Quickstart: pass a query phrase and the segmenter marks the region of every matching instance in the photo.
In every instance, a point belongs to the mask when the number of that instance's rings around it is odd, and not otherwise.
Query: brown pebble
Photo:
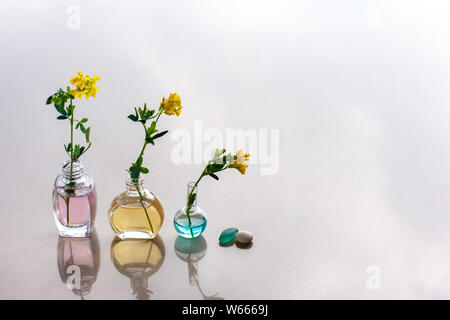
[[[246,231],[241,231],[237,233],[236,238],[235,237],[236,242],[238,242],[242,244],[247,244],[253,241],[253,236],[250,232]]]

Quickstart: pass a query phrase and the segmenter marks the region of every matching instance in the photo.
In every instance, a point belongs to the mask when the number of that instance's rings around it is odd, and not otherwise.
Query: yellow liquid
[[[148,217],[148,219],[145,211],[139,202],[128,204],[125,206],[120,206],[119,204],[113,205],[109,213],[111,225],[116,235],[122,238],[146,238],[150,239],[154,238],[161,228],[164,218],[164,211],[161,204],[156,197],[146,209]]]

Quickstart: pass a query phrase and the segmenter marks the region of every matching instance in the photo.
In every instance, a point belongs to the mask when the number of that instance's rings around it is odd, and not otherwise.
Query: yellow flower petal
[[[181,113],[181,109],[182,109],[180,96],[176,93],[171,93],[168,99],[164,98],[163,98],[159,108],[163,108],[165,113],[168,115],[172,115],[176,114],[178,117]]]
[[[83,76],[82,72],[78,70],[78,75],[71,78],[70,83],[76,86],[71,90],[75,98],[82,98],[83,95],[85,95],[87,100],[90,97],[96,97],[96,92],[100,89],[96,85],[96,81],[100,80],[99,76],[94,75],[91,79],[89,75]]]

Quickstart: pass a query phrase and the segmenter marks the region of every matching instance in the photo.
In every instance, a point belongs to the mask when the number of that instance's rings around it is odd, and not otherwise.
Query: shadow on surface
[[[218,296],[219,292],[213,295],[207,296],[201,288],[199,279],[198,270],[198,262],[206,255],[207,247],[207,243],[203,235],[193,239],[189,239],[178,236],[175,242],[174,246],[176,255],[182,260],[187,262],[188,268],[189,284],[197,286],[204,300],[223,300],[224,298]]]
[[[86,295],[90,293],[92,287],[96,280],[100,265],[100,248],[96,230],[94,230],[90,237],[77,238],[69,237],[59,237],[57,245],[57,261],[58,269],[61,279],[68,289],[72,291],[75,295],[80,296],[83,301]]]

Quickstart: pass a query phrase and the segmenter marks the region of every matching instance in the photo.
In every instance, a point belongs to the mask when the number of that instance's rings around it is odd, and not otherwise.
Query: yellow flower
[[[248,153],[244,153],[244,151],[243,150],[239,150],[238,152],[237,150],[236,157],[237,163],[241,164],[245,162],[243,161],[248,161],[250,156],[250,154]]]
[[[246,169],[248,166],[249,165],[244,162],[249,160],[250,154],[248,153],[244,153],[243,149],[236,152],[235,158],[231,167],[236,168],[241,174],[245,174],[246,170]]]
[[[182,109],[180,96],[176,93],[171,93],[168,99],[164,98],[163,99],[160,105],[160,108],[163,108],[165,113],[169,115],[174,115],[175,113],[178,117],[181,113],[181,109]]]
[[[71,78],[70,83],[76,86],[76,88],[71,90],[72,94],[77,98],[81,99],[84,94],[87,100],[90,97],[96,97],[96,92],[100,89],[96,85],[96,81],[100,80],[99,76],[94,75],[91,79],[89,75],[83,76],[82,72],[78,71],[78,75]]]

